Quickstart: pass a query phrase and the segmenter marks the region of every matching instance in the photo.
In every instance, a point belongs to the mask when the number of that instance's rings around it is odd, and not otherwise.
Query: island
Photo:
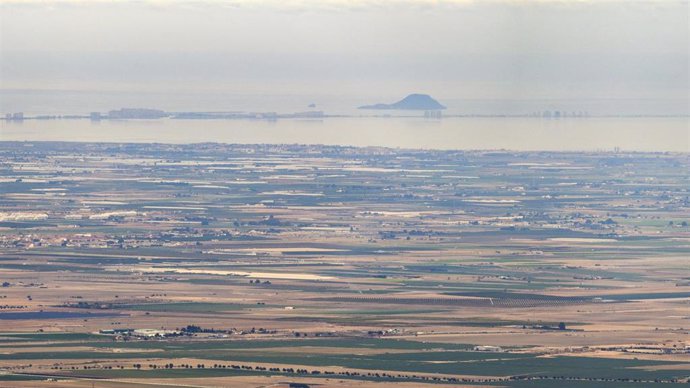
[[[446,107],[430,96],[426,94],[411,94],[399,101],[391,104],[380,103],[372,105],[366,105],[358,107],[358,109],[387,110],[441,110],[446,109]]]

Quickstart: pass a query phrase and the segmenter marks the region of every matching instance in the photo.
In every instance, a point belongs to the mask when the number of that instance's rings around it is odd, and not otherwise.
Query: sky
[[[401,96],[413,92],[425,92],[441,98],[514,99],[595,99],[620,98],[688,101],[689,43],[688,1],[517,1],[370,0],[354,1],[265,1],[22,1],[0,0],[0,90],[49,90],[222,92],[240,94],[303,94],[357,96]]]

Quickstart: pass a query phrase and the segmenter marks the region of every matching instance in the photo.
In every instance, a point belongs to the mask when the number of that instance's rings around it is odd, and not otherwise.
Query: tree
[[[566,328],[566,324],[564,322],[560,322],[558,325],[559,330],[565,330]]]

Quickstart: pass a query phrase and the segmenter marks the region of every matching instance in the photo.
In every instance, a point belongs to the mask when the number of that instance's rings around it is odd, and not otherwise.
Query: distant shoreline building
[[[426,110],[424,114],[424,117],[430,119],[440,119],[443,117],[442,112],[441,110]]]
[[[169,114],[161,110],[154,109],[138,108],[122,108],[118,110],[112,110],[108,112],[108,119],[158,119],[170,116]]]
[[[14,113],[7,113],[5,116],[5,120],[10,121],[22,121],[24,120],[24,116],[23,112],[16,112]]]

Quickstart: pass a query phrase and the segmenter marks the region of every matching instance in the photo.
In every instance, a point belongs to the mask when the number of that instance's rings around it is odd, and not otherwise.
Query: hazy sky
[[[394,96],[416,91],[449,98],[625,98],[688,99],[688,48],[689,44],[688,1],[373,1],[28,1],[0,1],[0,87],[4,89],[137,90],[246,93]]]

